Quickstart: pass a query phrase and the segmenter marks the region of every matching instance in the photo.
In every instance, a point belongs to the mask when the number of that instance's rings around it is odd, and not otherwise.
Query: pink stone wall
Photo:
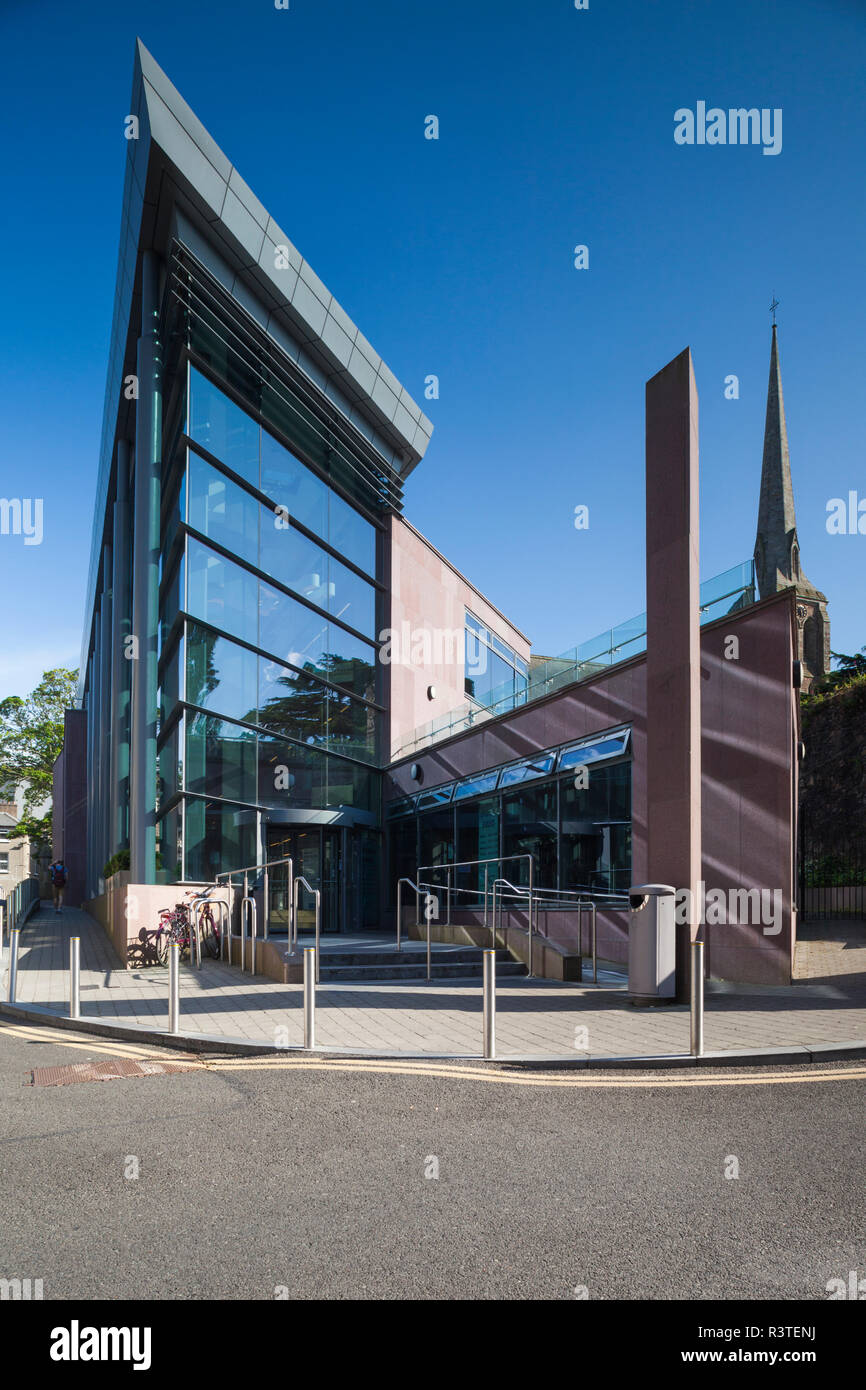
[[[391,725],[390,750],[397,749],[415,729],[451,712],[464,702],[465,651],[463,635],[467,608],[528,663],[531,645],[525,636],[502,616],[434,547],[401,516],[391,516],[390,541],[390,616],[386,625],[396,634],[430,632],[431,661],[389,664]],[[436,687],[436,699],[429,700],[426,692],[431,685]],[[455,634],[450,643],[445,634]]]

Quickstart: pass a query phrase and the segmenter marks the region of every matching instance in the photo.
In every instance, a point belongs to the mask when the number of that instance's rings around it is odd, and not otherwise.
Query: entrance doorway
[[[291,857],[295,877],[304,877],[321,895],[321,933],[350,933],[373,928],[377,925],[378,905],[378,833],[361,828],[306,824],[302,826],[268,826],[267,831],[267,857],[269,861]],[[269,931],[276,932],[287,931],[289,922],[288,877],[286,866],[269,870]],[[298,931],[313,933],[315,925],[315,901],[311,892],[302,886],[298,889]]]

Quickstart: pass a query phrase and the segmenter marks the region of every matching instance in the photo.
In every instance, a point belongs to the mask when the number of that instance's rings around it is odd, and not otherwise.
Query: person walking
[[[61,860],[56,860],[49,866],[49,873],[52,886],[55,915],[62,913],[63,898],[67,879],[67,869]]]

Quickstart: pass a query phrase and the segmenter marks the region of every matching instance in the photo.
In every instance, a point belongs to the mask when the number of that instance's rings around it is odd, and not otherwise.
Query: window
[[[258,565],[259,547],[259,522],[260,504],[245,490],[231,481],[193,452],[189,450],[188,465],[188,524],[249,564]]]
[[[289,516],[329,544],[331,548],[370,575],[376,574],[376,529],[347,502],[268,433],[263,430],[261,489],[277,505],[284,508]]]
[[[0,852],[0,873],[7,874],[9,871],[9,852]]]
[[[497,637],[467,610],[465,618],[465,694],[484,706],[497,705],[504,701],[508,709],[525,699],[528,676],[526,663],[509,647]]]
[[[256,735],[252,731],[210,715],[192,714],[187,721],[185,774],[187,790],[228,800],[256,803]]]
[[[185,804],[185,828],[186,850],[185,878],[190,881],[213,881],[216,873],[242,868],[255,861],[257,840],[256,827],[256,813],[249,808],[188,797]]]
[[[248,722],[256,722],[258,657],[252,652],[190,621],[187,625],[186,647],[187,651],[186,698],[189,703],[217,712],[223,716]]]
[[[258,424],[197,370],[190,366],[190,392],[189,435],[241,478],[257,487],[259,486],[259,443],[261,431]]]
[[[555,754],[542,754],[505,768],[502,772],[499,786],[503,788],[549,774],[553,771],[555,760]]]
[[[558,766],[559,771],[604,759],[608,759],[625,753],[629,742],[630,730],[626,729],[608,737],[597,740],[586,740],[561,751]]]
[[[188,609],[192,615],[223,631],[255,644],[258,640],[258,598],[259,582],[255,576],[190,537],[187,542],[187,555],[189,568]]]
[[[456,801],[494,790],[496,786],[499,774],[496,770],[467,780],[457,784],[454,793],[454,800]]]

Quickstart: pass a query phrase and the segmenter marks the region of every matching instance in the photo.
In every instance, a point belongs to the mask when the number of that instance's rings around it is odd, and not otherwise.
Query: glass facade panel
[[[422,866],[439,866],[454,862],[453,812],[450,806],[423,813],[419,818],[420,846],[420,858]],[[443,875],[440,882],[446,882]]]
[[[374,710],[336,691],[329,691],[327,703],[328,734],[327,741],[329,750],[367,761],[375,761],[377,756],[377,716]]]
[[[285,810],[294,808],[309,809],[335,807],[349,807],[377,813],[378,776],[375,772],[327,755],[321,750],[301,746],[278,739],[260,736],[258,747],[258,797],[260,805]]]
[[[295,671],[261,657],[259,667],[259,720],[262,725],[288,738],[295,739],[302,743],[323,744],[327,736],[327,708],[326,689],[307,673]]]
[[[338,494],[331,492],[329,499],[329,530],[328,537],[331,547],[351,561],[366,573],[376,575],[376,531],[372,524],[367,521]]]
[[[158,801],[162,806],[183,787],[183,771],[179,758],[179,732],[183,727],[180,719],[174,726],[158,754]]]
[[[182,552],[161,599],[160,610],[159,642],[160,656],[168,639],[175,621],[183,603],[186,563]]]
[[[328,609],[328,557],[325,551],[294,528],[278,513],[262,508],[261,547],[260,568],[286,586],[323,609]]]
[[[258,598],[259,582],[255,576],[216,553],[192,537],[187,538],[187,554],[189,577],[187,604],[190,614],[225,632],[255,644],[258,642]]]
[[[259,521],[260,505],[252,496],[190,450],[188,462],[188,524],[235,555],[253,565],[258,565],[259,545]]]
[[[213,881],[217,873],[244,867],[256,861],[257,835],[256,813],[248,808],[194,798],[187,798],[185,804],[185,877],[192,881]]]
[[[328,539],[328,486],[267,432],[262,431],[262,446],[261,490],[279,506],[285,508],[288,514],[322,539]]]
[[[457,841],[456,861],[496,860],[499,854],[500,816],[499,796],[486,796],[475,802],[459,805],[456,811]],[[472,895],[482,892],[485,879],[485,867],[480,865],[455,870],[454,887],[460,890],[455,901],[461,906],[474,906],[478,900]],[[487,866],[487,880],[489,889],[499,875],[497,862]]]
[[[572,889],[588,888],[598,891],[626,891],[629,885],[631,854],[631,763],[593,769],[587,788],[577,790],[570,778],[561,782],[562,866],[562,887]]]
[[[553,770],[556,755],[548,754],[536,757],[503,769],[500,781],[501,788],[521,783],[545,775],[549,775]]]
[[[163,726],[182,696],[181,683],[181,674],[183,666],[184,640],[182,636],[175,645],[172,652],[163,668],[160,693],[160,722]]]
[[[454,800],[457,801],[494,790],[496,787],[499,776],[498,770],[467,780],[456,785],[454,793]]]
[[[376,636],[376,594],[373,587],[348,567],[331,558],[329,568],[328,608],[333,615],[372,639]]]
[[[190,390],[189,433],[191,438],[202,446],[240,477],[255,486],[259,487],[259,425],[197,370],[190,366]]]
[[[157,822],[158,848],[158,866],[161,864],[169,882],[175,882],[183,877],[182,863],[181,810],[178,805]]]
[[[626,730],[611,737],[594,742],[581,744],[564,750],[560,753],[558,770],[563,771],[570,768],[619,755],[625,751],[628,745],[630,731]]]
[[[205,795],[256,804],[256,735],[252,731],[211,715],[191,714],[187,720],[185,777],[187,790]]]
[[[328,624],[327,619],[271,586],[263,582],[259,586],[259,645],[284,661],[301,668],[325,674],[327,666]]]
[[[219,713],[233,719],[256,722],[258,656],[246,649],[191,622],[187,626],[187,645],[186,698],[188,702]]]
[[[557,791],[555,783],[530,787],[505,794],[502,799],[503,831],[503,873],[515,885],[528,884],[528,860],[511,857],[531,853],[533,857],[535,886],[555,889],[557,885]]]

